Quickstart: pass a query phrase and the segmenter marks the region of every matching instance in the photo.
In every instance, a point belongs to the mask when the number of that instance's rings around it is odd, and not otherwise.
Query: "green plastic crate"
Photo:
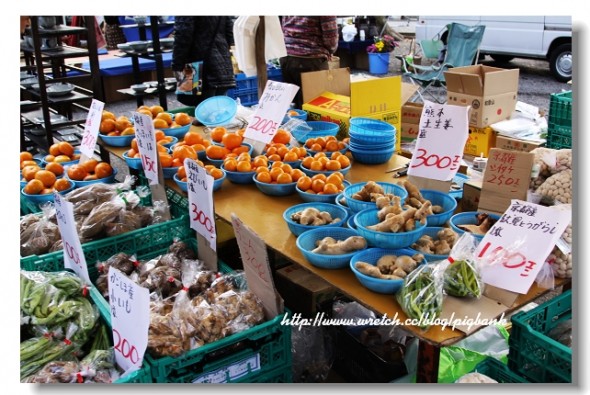
[[[570,348],[547,336],[550,331],[562,322],[572,318],[572,309],[571,290],[569,290],[527,312],[519,312],[511,318],[512,326],[509,343],[508,367],[513,371],[529,381],[536,383],[571,382],[572,352]]]
[[[526,380],[510,370],[507,366],[498,360],[494,358],[488,357],[483,361],[478,364],[474,370],[474,372],[480,373],[485,375],[501,383],[529,383]]]
[[[88,266],[89,277],[93,283],[98,276],[98,271],[96,267],[96,262],[105,260],[118,252],[133,253],[144,256],[155,250],[160,250],[169,247],[175,239],[185,239],[196,234],[190,227],[188,213],[183,204],[183,197],[170,188],[166,188],[172,219],[162,223],[152,225],[116,236],[85,243],[81,246]],[[64,270],[63,250],[37,256],[33,255],[21,258],[21,269],[32,271],[53,271]]]
[[[20,201],[21,215],[25,215],[33,213],[37,213],[41,211],[41,210],[37,204],[32,202],[21,194],[20,195]]]
[[[572,91],[567,91],[565,92],[551,94],[550,100],[549,117],[548,123],[551,131],[552,126],[555,131],[564,133],[569,129],[571,134],[572,118],[572,104],[573,102]]]
[[[568,134],[562,134],[553,132],[555,133],[548,133],[547,137],[546,146],[553,149],[566,149],[572,147],[572,139],[571,132]]]

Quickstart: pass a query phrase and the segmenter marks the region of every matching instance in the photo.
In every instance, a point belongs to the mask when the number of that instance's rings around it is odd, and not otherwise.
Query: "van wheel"
[[[494,54],[495,55],[490,55],[494,60],[501,63],[505,63],[509,62],[515,58],[513,57],[515,56]]]
[[[549,60],[550,70],[553,75],[557,80],[561,82],[565,82],[569,81],[572,77],[572,67],[573,63],[571,47],[571,42],[566,44],[562,44],[556,47],[551,53]]]

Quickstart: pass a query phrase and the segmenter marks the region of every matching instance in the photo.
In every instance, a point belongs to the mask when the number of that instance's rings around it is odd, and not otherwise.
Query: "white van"
[[[416,26],[416,40],[433,39],[438,33],[443,40],[447,24],[454,22],[470,25],[485,25],[486,27],[480,49],[480,54],[487,55],[498,61],[509,61],[515,57],[545,59],[549,62],[550,70],[557,80],[565,82],[572,78],[572,16],[483,16],[421,16]]]

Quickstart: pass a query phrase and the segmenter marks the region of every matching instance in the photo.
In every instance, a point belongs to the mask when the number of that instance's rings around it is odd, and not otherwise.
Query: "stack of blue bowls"
[[[396,136],[396,130],[394,126],[383,121],[361,117],[354,117],[350,119],[349,134],[350,140],[349,149],[355,161],[367,164],[379,164],[387,162],[395,152]]]

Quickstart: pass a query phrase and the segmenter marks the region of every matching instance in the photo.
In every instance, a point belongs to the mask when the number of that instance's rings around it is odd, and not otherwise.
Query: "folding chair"
[[[446,87],[444,76],[444,72],[450,68],[455,67],[461,67],[476,64],[479,56],[479,48],[485,29],[485,25],[481,25],[469,26],[457,23],[452,23],[448,25],[447,45],[446,52],[442,65],[421,66],[412,64],[410,67],[417,72],[410,72],[407,62],[403,60],[404,75],[408,77],[412,83],[419,86],[417,93],[423,100],[423,95],[427,94],[431,97],[438,103],[444,103],[447,99],[440,100],[430,89],[435,88]]]

